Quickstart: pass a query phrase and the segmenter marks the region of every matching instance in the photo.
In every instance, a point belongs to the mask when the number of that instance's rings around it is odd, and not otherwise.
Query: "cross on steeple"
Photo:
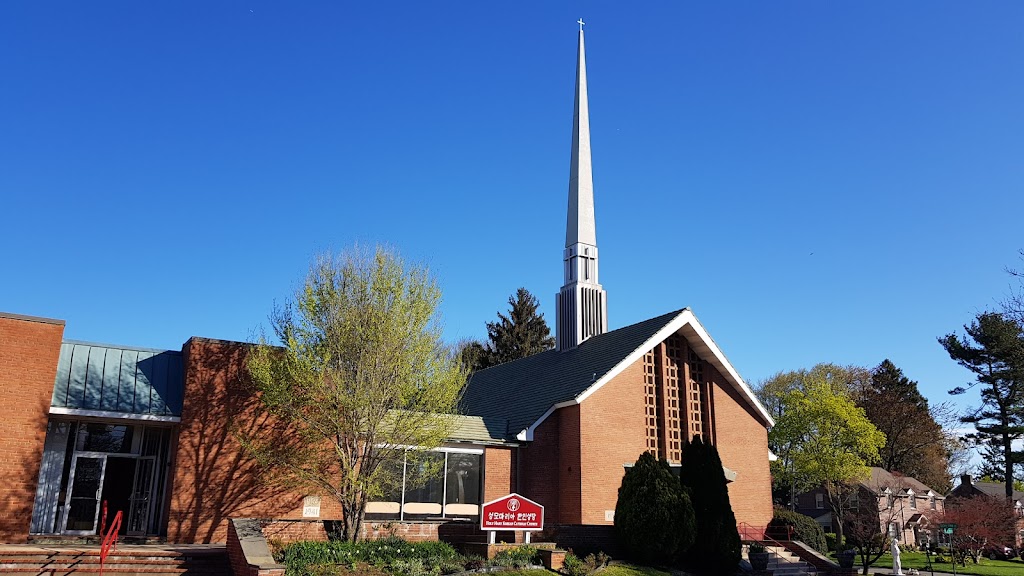
[[[581,17],[577,22],[579,24],[581,32],[583,29],[583,27],[585,23],[582,19]]]

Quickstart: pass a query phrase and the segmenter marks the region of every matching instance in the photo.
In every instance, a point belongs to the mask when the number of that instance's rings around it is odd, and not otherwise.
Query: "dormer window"
[[[915,510],[917,509],[916,497],[912,492],[909,496],[910,509]]]

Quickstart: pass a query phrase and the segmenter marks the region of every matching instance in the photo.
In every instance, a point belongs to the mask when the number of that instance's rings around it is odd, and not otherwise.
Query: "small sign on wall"
[[[305,518],[317,518],[320,516],[321,498],[320,496],[308,496],[303,499],[303,511],[302,516]]]
[[[610,522],[614,521],[615,510],[605,510],[605,521],[609,521]]]

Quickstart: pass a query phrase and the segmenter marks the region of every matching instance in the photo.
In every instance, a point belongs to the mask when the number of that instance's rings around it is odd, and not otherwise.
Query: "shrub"
[[[568,576],[586,576],[589,572],[584,564],[585,563],[570,551],[566,555],[563,562],[562,572]]]
[[[615,512],[614,528],[617,539],[625,554],[645,565],[667,565],[691,546],[694,536],[694,514],[689,495],[672,473],[667,462],[657,460],[649,453],[643,452],[633,467],[626,471],[619,489]]]
[[[408,543],[416,557],[425,559],[432,558],[451,560],[457,558],[459,555],[456,549],[446,542],[438,541],[423,541],[425,542]]]
[[[478,570],[486,566],[486,559],[480,556],[476,555],[471,555],[466,557],[463,564],[466,570]]]
[[[695,538],[691,552],[687,557],[688,563],[700,569],[717,574],[730,574],[735,572],[740,561],[742,546],[728,493],[727,483],[721,461],[716,448],[710,444],[705,444],[697,434],[692,441],[684,443],[681,454],[680,482],[690,491],[695,516],[696,530]]]
[[[394,535],[383,539],[354,543],[345,541],[313,542],[296,542],[285,547],[281,553],[281,562],[287,565],[287,575],[310,574],[314,567],[322,572],[330,565],[352,566],[358,562],[364,562],[380,567],[390,567],[392,572],[406,576],[419,576],[437,571],[444,572],[459,564],[459,554],[450,544],[437,541],[411,543]]]
[[[748,554],[763,553],[767,550],[764,545],[758,542],[752,542],[749,546]]]
[[[826,551],[832,552],[836,551],[837,541],[837,535],[834,533],[824,533],[825,543],[826,547]]]
[[[788,527],[793,529],[793,538],[802,542],[823,554],[828,552],[824,533],[820,525],[811,517],[782,508],[775,508],[774,516],[768,527],[769,534],[785,534]]]
[[[522,568],[537,564],[539,560],[539,551],[531,546],[525,545],[503,550],[497,554],[494,559],[494,564],[500,566],[507,567]]]

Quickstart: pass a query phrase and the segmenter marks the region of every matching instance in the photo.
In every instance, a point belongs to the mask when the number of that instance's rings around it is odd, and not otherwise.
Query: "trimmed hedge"
[[[820,525],[812,518],[803,514],[782,508],[775,508],[773,520],[769,523],[768,531],[769,537],[773,534],[785,534],[788,526],[793,529],[793,539],[800,541],[822,553],[829,553],[824,532]]]

